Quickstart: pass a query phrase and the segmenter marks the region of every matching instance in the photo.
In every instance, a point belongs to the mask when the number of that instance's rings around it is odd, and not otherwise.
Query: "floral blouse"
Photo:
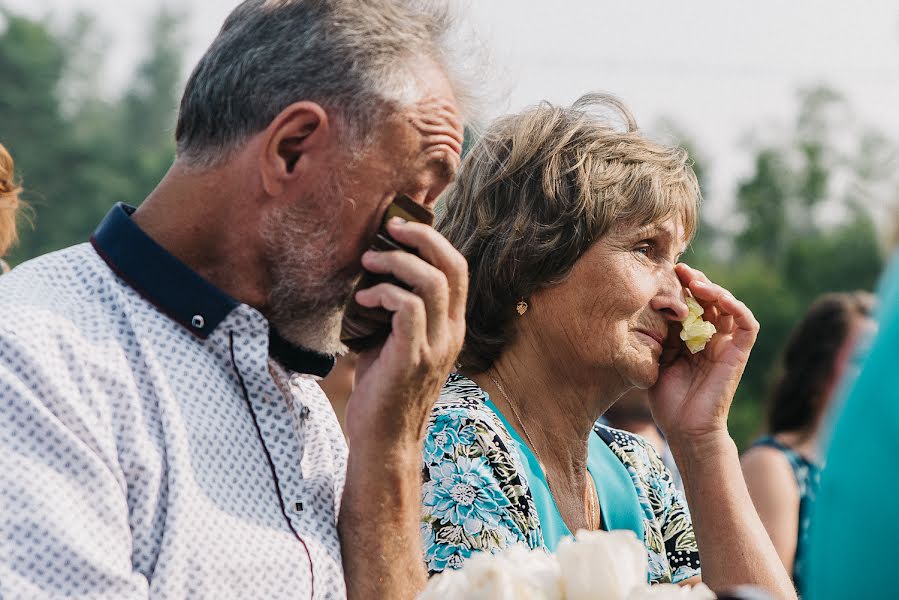
[[[495,552],[510,545],[523,542],[533,549],[545,547],[538,514],[528,486],[523,465],[509,433],[497,415],[485,403],[486,395],[472,380],[454,373],[446,383],[431,416],[423,454],[423,507],[421,531],[427,569],[432,575],[449,568],[458,568],[465,559],[477,552]],[[675,486],[671,475],[654,449],[639,436],[598,424],[594,430],[624,465],[634,484],[643,513],[644,541],[648,553],[649,579],[652,583],[680,582],[700,573],[698,549],[691,519],[684,498]]]

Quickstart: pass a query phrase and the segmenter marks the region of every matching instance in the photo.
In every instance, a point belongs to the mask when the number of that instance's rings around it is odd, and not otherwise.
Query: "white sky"
[[[720,208],[732,195],[736,180],[749,169],[749,153],[744,150],[747,133],[788,127],[795,112],[797,87],[822,82],[834,86],[847,96],[857,116],[899,141],[899,4],[893,0],[792,0],[757,0],[750,2],[711,0],[632,0],[625,2],[604,0],[472,0],[472,14],[510,87],[507,104],[491,108],[494,113],[517,109],[544,99],[568,103],[589,90],[609,91],[625,99],[642,124],[650,126],[669,116],[697,141],[711,171],[711,186],[706,191],[707,209]],[[0,0],[0,5],[28,14],[63,19],[77,10],[94,12],[110,36],[109,65],[103,79],[112,88],[121,85],[143,50],[143,32],[158,4],[134,0]],[[183,0],[169,5],[184,7],[190,18],[187,63],[193,65],[237,0]]]

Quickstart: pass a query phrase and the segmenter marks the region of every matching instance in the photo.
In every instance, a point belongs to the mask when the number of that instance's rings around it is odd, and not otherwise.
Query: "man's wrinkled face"
[[[423,99],[387,118],[366,150],[356,155],[351,148],[336,154],[329,173],[320,178],[321,183],[286,208],[272,213],[264,225],[269,254],[274,265],[273,284],[269,304],[269,319],[282,335],[293,342],[322,352],[333,353],[343,348],[339,338],[342,316],[354,284],[361,273],[361,256],[370,244],[387,207],[397,194],[405,194],[432,210],[438,197],[455,176],[461,157],[463,129],[449,84],[439,70],[424,66],[423,81],[433,81]]]

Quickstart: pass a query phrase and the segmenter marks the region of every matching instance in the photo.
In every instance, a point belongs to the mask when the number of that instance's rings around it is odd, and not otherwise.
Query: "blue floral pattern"
[[[427,569],[432,574],[458,567],[475,552],[496,552],[510,545],[522,542],[535,549],[544,547],[539,519],[520,460],[509,433],[495,413],[486,406],[484,392],[472,381],[458,374],[450,376],[432,413],[423,454],[423,507],[421,531]],[[680,582],[700,573],[698,549],[686,502],[655,450],[639,436],[597,424],[594,430],[625,466],[634,483],[642,510],[651,582]]]

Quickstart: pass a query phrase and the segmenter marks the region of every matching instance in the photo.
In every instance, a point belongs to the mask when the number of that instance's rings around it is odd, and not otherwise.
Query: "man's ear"
[[[260,161],[261,172],[263,187],[270,196],[279,195],[285,186],[302,177],[305,168],[311,156],[327,151],[333,131],[327,113],[318,103],[304,101],[292,104],[283,110],[265,130]]]

